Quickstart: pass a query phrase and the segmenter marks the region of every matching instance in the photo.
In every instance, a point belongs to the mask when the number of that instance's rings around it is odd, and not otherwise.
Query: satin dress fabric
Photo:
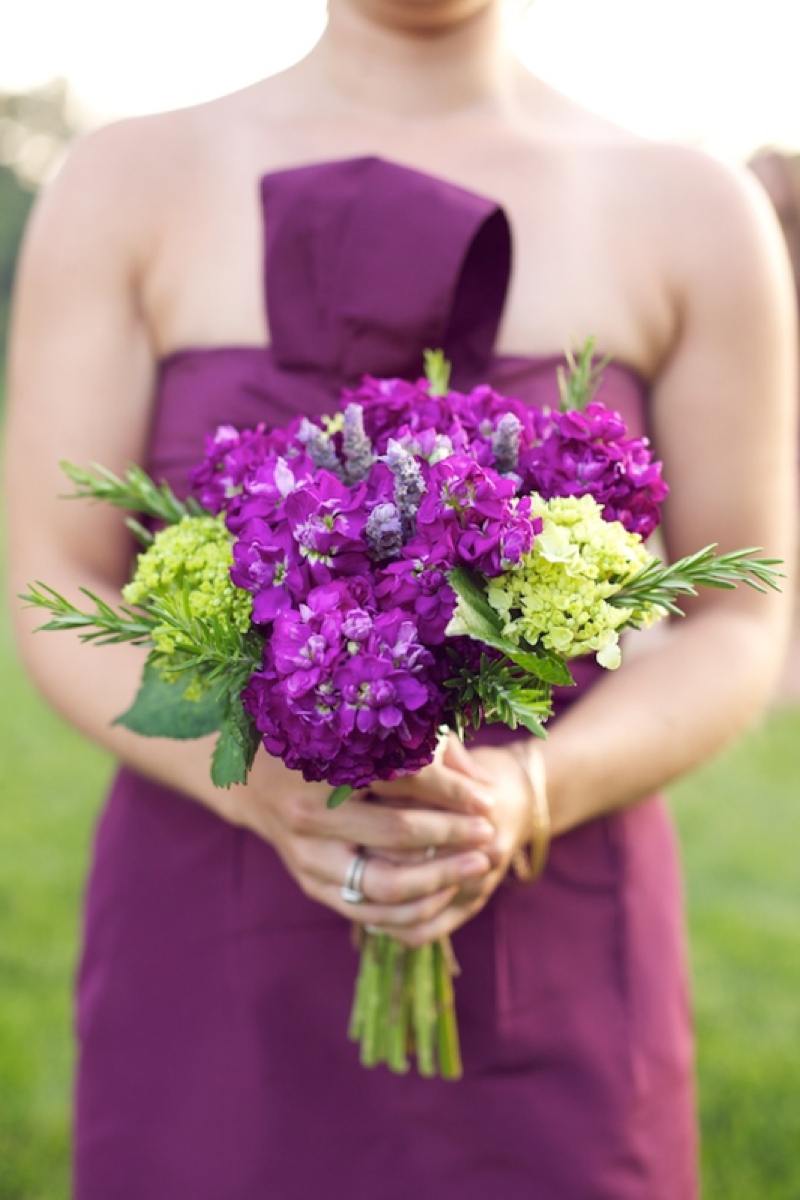
[[[305,896],[269,845],[180,794],[124,768],[117,775],[99,823],[88,890],[77,1002],[79,1061],[76,1090],[75,1195],[79,1200],[384,1200],[486,1200],[689,1200],[697,1194],[693,1063],[679,870],[670,819],[658,797],[590,822],[555,840],[543,879],[532,888],[508,881],[453,940],[462,973],[455,986],[466,1074],[458,1084],[362,1068],[346,1033],[357,965],[347,920]],[[511,270],[511,233],[498,204],[429,175],[372,156],[272,172],[259,181],[264,225],[264,289],[270,345],[188,348],[160,363],[146,466],[183,494],[207,434],[223,422],[243,427],[329,412],[362,375],[417,377],[425,347],[442,347],[453,362],[453,385],[463,389],[485,382],[532,405],[554,405],[562,356],[500,357],[493,351]],[[622,412],[633,434],[647,432],[647,385],[632,368],[613,362],[605,368],[599,398]],[[583,661],[569,702],[592,685],[600,668]]]

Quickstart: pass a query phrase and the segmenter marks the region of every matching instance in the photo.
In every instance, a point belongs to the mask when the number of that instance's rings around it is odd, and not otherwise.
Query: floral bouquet
[[[715,557],[713,546],[667,567],[644,544],[655,527],[667,489],[645,439],[629,438],[621,416],[592,399],[599,377],[591,342],[559,373],[560,408],[537,410],[482,386],[465,395],[449,389],[449,367],[439,352],[426,352],[426,377],[416,382],[365,378],[359,389],[343,392],[340,412],[316,421],[301,416],[282,429],[218,427],[191,476],[191,495],[185,502],[134,466],[121,479],[99,466],[88,470],[63,465],[79,496],[103,499],[148,519],[127,521],[143,548],[117,611],[87,591],[91,609],[83,612],[41,583],[23,599],[50,612],[46,629],[76,629],[86,641],[139,643],[150,647],[138,695],[119,723],[143,735],[191,739],[219,731],[210,772],[218,787],[245,781],[259,745],[310,780],[330,783],[332,807],[374,781],[417,771],[432,761],[443,730],[465,734],[490,721],[543,736],[554,686],[572,683],[567,660],[592,653],[609,670],[620,665],[620,632],[680,611],[675,601],[700,586],[774,588],[777,563],[745,550]],[[365,934],[351,1026],[364,1062],[406,1071],[411,1051],[422,1074],[457,1078],[461,1072],[452,988],[453,957],[447,941],[411,950],[384,934]]]

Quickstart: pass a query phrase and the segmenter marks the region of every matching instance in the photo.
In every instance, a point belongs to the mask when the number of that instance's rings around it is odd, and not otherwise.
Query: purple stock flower
[[[359,388],[342,394],[343,414],[329,426],[300,416],[283,428],[238,431],[224,424],[207,440],[205,457],[192,473],[193,494],[213,513],[223,513],[234,540],[231,579],[253,595],[253,623],[264,644],[262,668],[253,674],[242,697],[268,749],[310,779],[357,786],[421,767],[432,760],[439,725],[451,714],[455,696],[443,687],[452,672],[453,641],[445,635],[457,601],[448,575],[459,564],[492,579],[515,567],[531,549],[542,522],[531,515],[531,492],[550,498],[589,493],[603,506],[604,516],[646,537],[658,522],[659,504],[668,492],[645,439],[629,438],[622,417],[594,401],[582,412],[555,413],[530,407],[484,387],[432,397],[427,381],[365,379]],[[458,638],[458,662],[478,672],[483,646]]]
[[[378,612],[342,579],[311,590],[305,602],[279,615],[265,648],[263,668],[252,675],[242,699],[261,733],[267,749],[283,758],[290,768],[301,770],[307,780],[327,780],[332,785],[365,786],[376,778],[392,778],[399,770],[417,770],[432,760],[446,700],[435,676],[436,659],[421,643],[416,625],[404,612]]]
[[[499,477],[495,471],[487,470],[466,456],[454,455],[429,468],[428,490],[417,512],[417,533],[431,543],[447,535],[452,540],[456,560],[493,577],[519,562],[522,555],[530,552],[535,534],[541,529],[541,520],[530,517],[530,503],[528,499],[515,500],[516,480]]]
[[[627,438],[625,425],[620,415],[598,402],[591,402],[583,412],[573,410],[549,414],[543,429],[540,443],[521,456],[520,470],[524,473],[525,489],[537,491],[546,499],[558,496],[591,494],[602,507],[606,520],[619,520],[625,528],[647,539],[660,521],[660,504],[669,492],[661,476],[661,464],[653,461],[647,438]]]

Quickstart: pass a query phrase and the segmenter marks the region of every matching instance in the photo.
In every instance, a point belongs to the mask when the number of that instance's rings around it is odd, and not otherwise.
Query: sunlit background
[[[647,135],[691,140],[726,158],[744,157],[763,142],[800,149],[800,84],[798,75],[797,0],[761,0],[757,3],[730,4],[730,0],[532,0],[508,0],[519,26],[514,37],[523,61],[553,84],[625,125]],[[222,94],[290,65],[310,49],[325,25],[325,0],[231,0],[200,5],[194,0],[143,0],[124,5],[103,0],[26,0],[4,10],[0,46],[0,91],[24,91],[58,77],[68,80],[73,116],[81,123],[184,105]]]
[[[800,1196],[800,1148],[797,1137],[800,1066],[800,923],[798,760],[800,702],[772,715],[742,743],[671,792],[684,851],[688,891],[706,1200],[785,1200]],[[69,1097],[74,1048],[70,1033],[70,981],[75,970],[78,915],[91,835],[110,763],[44,706],[15,659],[8,620],[0,602],[0,761],[4,765],[0,815],[0,1200],[67,1200],[69,1193]],[[241,87],[291,65],[309,50],[325,27],[325,0],[134,0],[0,0],[0,441],[2,434],[4,336],[18,245],[36,190],[77,130],[128,115],[192,104]],[[516,48],[531,68],[566,93],[643,135],[693,142],[728,160],[743,160],[762,145],[800,152],[800,0],[507,0]]]

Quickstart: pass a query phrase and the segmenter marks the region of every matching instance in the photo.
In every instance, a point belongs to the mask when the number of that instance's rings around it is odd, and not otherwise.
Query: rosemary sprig
[[[593,398],[601,382],[603,370],[610,361],[610,356],[605,356],[600,362],[594,363],[596,342],[595,337],[589,337],[577,353],[571,350],[566,350],[567,368],[559,366],[557,373],[557,381],[560,399],[560,411],[564,412],[572,410],[583,411]]]
[[[777,580],[784,577],[778,569],[782,560],[753,557],[759,553],[758,548],[747,548],[719,555],[715,554],[716,544],[712,544],[668,566],[656,558],[635,575],[616,593],[608,598],[608,603],[617,607],[636,609],[657,606],[675,615],[684,615],[676,603],[676,597],[696,595],[699,586],[730,590],[743,583],[762,593],[770,589],[780,591]]]
[[[146,612],[122,605],[117,611],[87,588],[79,589],[94,604],[94,611],[82,611],[54,590],[41,582],[29,586],[31,591],[19,597],[27,606],[42,608],[51,613],[51,619],[39,628],[43,630],[68,630],[79,631],[80,640],[86,642],[93,641],[100,645],[125,642],[143,644],[150,641],[157,619]]]
[[[127,467],[122,478],[99,464],[93,464],[88,468],[82,468],[63,460],[59,465],[75,487],[75,491],[64,498],[71,499],[83,499],[88,498],[109,503],[116,507],[155,518],[169,524],[177,523],[185,516],[206,515],[206,510],[191,496],[184,502],[179,500],[166,482],[156,484],[142,468],[132,464]]]
[[[445,683],[446,688],[456,693],[453,716],[457,731],[462,739],[468,728],[478,729],[484,720],[488,723],[501,722],[513,730],[521,725],[537,736],[544,737],[543,725],[552,712],[550,685],[532,677],[528,671],[505,658],[490,659],[485,653],[481,658],[477,675],[465,667]],[[456,662],[455,655],[450,656]]]
[[[427,349],[423,351],[424,369],[424,374],[430,385],[430,394],[434,396],[446,396],[450,387],[451,364],[445,357],[441,349],[435,350]]]
[[[243,633],[231,622],[206,614],[201,619],[192,615],[187,591],[154,600],[148,605],[148,612],[155,620],[160,632],[170,631],[174,644],[174,650],[164,657],[164,665],[173,675],[185,671],[198,670],[209,683],[219,677],[232,681],[230,689],[235,690],[239,679],[242,687],[251,674],[261,665],[263,654],[263,642],[252,629]]]

